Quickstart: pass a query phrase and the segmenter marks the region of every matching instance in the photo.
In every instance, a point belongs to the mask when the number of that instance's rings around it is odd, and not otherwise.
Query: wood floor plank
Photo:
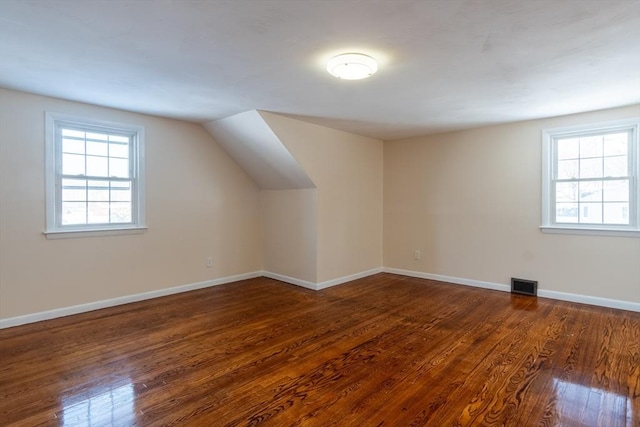
[[[102,425],[191,426],[640,426],[640,313],[554,301],[383,273],[317,292],[265,278],[259,278],[8,329],[0,330],[0,426]]]

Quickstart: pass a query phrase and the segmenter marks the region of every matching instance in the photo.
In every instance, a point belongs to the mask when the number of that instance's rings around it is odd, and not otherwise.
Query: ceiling
[[[640,0],[172,0],[0,0],[0,87],[145,113],[205,123],[254,109],[283,114],[338,129],[385,140],[640,103]],[[354,51],[368,54],[379,60],[379,71],[371,78],[359,81],[341,81],[326,73],[324,63],[335,54]]]

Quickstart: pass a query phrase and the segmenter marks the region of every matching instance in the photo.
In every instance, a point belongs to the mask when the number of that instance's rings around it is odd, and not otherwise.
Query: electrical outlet
[[[211,268],[213,265],[213,261],[212,257],[207,257],[205,260],[205,264],[207,268]]]
[[[421,251],[419,250],[415,250],[414,253],[414,260],[420,260],[421,258]]]

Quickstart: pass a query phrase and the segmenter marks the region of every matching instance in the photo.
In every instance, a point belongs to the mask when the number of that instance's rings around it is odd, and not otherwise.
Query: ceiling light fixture
[[[331,58],[327,64],[327,71],[334,76],[340,79],[351,80],[357,80],[367,78],[374,74],[377,70],[378,66],[376,60],[370,56],[358,53],[345,53]]]

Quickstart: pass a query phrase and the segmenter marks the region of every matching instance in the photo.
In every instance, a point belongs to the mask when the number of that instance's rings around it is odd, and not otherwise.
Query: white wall
[[[318,238],[317,253],[317,282],[321,283],[382,267],[382,164],[383,145],[382,141],[356,135],[261,111],[263,118],[289,150],[317,187],[317,234]]]
[[[0,98],[0,318],[6,318],[183,285],[260,270],[263,264],[260,218],[260,198],[258,188],[212,139],[201,125],[137,114],[1,89]],[[150,228],[145,234],[56,240],[47,240],[43,234],[45,220],[44,177],[44,111],[51,111],[146,126],[147,223]],[[205,268],[205,256],[213,256],[214,268]]]
[[[640,303],[640,239],[634,238],[543,234],[539,229],[541,222],[541,134],[542,129],[640,116],[640,105],[631,107],[517,123],[388,142],[384,146],[384,263],[386,267],[508,285],[511,277],[539,280],[539,289]],[[414,260],[414,250],[422,250],[422,260]]]
[[[264,267],[265,271],[315,284],[317,280],[317,189],[298,189],[296,190],[262,190],[261,194],[264,241]]]

